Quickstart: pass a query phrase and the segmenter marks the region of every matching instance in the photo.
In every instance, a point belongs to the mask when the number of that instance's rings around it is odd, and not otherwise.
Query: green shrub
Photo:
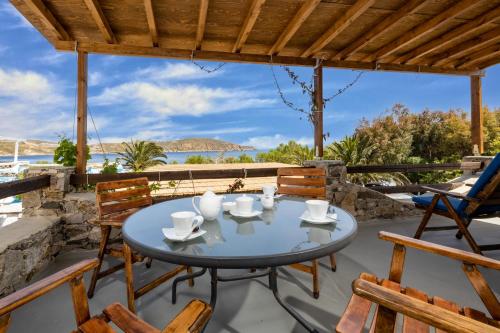
[[[76,146],[70,139],[63,135],[62,134],[59,138],[58,146],[55,150],[53,159],[55,163],[60,164],[64,166],[75,166],[76,164],[77,149]],[[86,154],[86,158],[88,161],[91,157],[89,147],[87,145]]]
[[[114,174],[118,173],[118,163],[115,159],[115,162],[110,163],[109,159],[105,158],[103,165],[103,167],[100,173],[103,174]]]
[[[185,161],[186,164],[210,164],[214,163],[213,159],[209,158],[211,157],[200,155],[190,155],[192,156],[188,156]]]

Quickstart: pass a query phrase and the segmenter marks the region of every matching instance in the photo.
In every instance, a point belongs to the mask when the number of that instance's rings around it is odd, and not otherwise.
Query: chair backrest
[[[469,215],[471,215],[477,211],[486,212],[494,212],[500,210],[500,153],[498,153],[488,165],[477,180],[468,193],[468,197],[480,199],[476,202],[470,202],[463,200],[458,207],[458,211],[464,211]]]
[[[96,203],[97,203],[99,219],[104,220],[111,217],[129,212],[152,204],[151,191],[149,187],[147,177],[131,179],[96,183]]]
[[[316,198],[326,198],[326,171],[322,168],[310,168],[288,167],[286,168],[279,168],[277,173],[278,175],[277,181],[279,194],[283,194]]]

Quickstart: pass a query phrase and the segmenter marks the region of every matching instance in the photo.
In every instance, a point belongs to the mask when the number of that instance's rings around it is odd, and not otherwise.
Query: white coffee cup
[[[274,206],[274,197],[271,195],[263,195],[261,198],[261,202],[264,209],[272,209]]]
[[[276,185],[272,184],[267,184],[262,186],[262,190],[264,195],[274,196],[277,190],[277,189]]]
[[[223,211],[228,212],[232,210],[236,207],[236,203],[231,201],[232,202],[224,202],[222,203]]]
[[[184,236],[192,232],[195,228],[200,226],[203,222],[203,217],[193,212],[189,211],[180,211],[171,214],[171,217],[174,227],[175,234],[178,236]]]
[[[253,204],[254,200],[253,198],[249,196],[244,195],[239,197],[235,200],[236,202],[236,212],[242,214],[251,214],[253,210]]]
[[[329,202],[324,200],[307,200],[306,202],[308,213],[309,211],[309,216],[314,219],[322,219],[326,218],[329,206]]]

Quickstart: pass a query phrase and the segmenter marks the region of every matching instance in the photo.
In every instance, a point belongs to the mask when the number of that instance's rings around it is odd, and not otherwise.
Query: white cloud
[[[168,63],[164,66],[152,66],[138,70],[136,73],[136,75],[146,80],[151,80],[155,81],[171,79],[180,80],[190,80],[197,79],[212,78],[221,74],[225,71],[220,69],[211,73],[204,71],[195,65],[194,64],[180,63]]]
[[[8,46],[2,45],[0,43],[0,54],[2,54],[8,50],[9,48]]]
[[[314,141],[312,137],[307,137],[293,138],[281,135],[282,134],[277,134],[273,136],[259,136],[250,138],[246,141],[241,144],[255,147],[257,149],[270,149],[275,148],[281,143],[286,143],[291,140],[293,140],[300,144],[305,145],[311,146]]]
[[[17,10],[13,5],[8,2],[7,2],[0,4],[0,14],[11,17],[14,17],[17,21],[13,24],[3,24],[1,30],[8,30],[20,28],[26,28],[33,29],[33,27],[25,17],[19,12]]]
[[[41,56],[37,58],[36,57],[36,61],[42,64],[47,65],[57,65],[65,62],[73,57],[74,57],[71,53],[61,52],[59,52],[54,50],[50,50],[46,52]]]
[[[161,86],[156,84],[144,82],[130,82],[106,89],[98,96],[91,98],[91,103],[95,105],[127,105],[134,104],[136,108],[169,116],[183,115],[198,116],[207,114],[220,113],[248,108],[259,108],[271,105],[276,101],[272,99],[260,98],[256,93],[248,91],[231,89],[205,87],[197,85],[189,85]]]
[[[33,71],[24,71],[4,69],[0,68],[0,114],[1,118],[0,125],[0,132],[10,137],[23,138],[45,138],[49,135],[57,133],[61,133],[70,131],[72,127],[72,110],[70,101],[58,92],[62,89],[58,84],[49,77]]]
[[[90,73],[89,74],[89,86],[97,86],[103,83],[104,77],[101,72],[92,72]]]

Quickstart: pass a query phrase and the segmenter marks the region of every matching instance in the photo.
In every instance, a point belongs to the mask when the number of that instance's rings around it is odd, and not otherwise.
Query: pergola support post
[[[323,66],[321,60],[317,59],[316,65],[314,68],[314,110],[313,114],[314,134],[314,138],[315,156],[318,160],[323,158]]]
[[[481,155],[484,151],[483,123],[482,102],[482,89],[481,76],[477,75],[474,75],[470,77],[471,86],[470,84],[471,94],[471,133],[473,152],[476,151]]]
[[[78,51],[77,58],[77,145],[76,168],[76,174],[83,174],[86,172],[87,156],[87,94],[88,60],[88,55],[86,52]]]

